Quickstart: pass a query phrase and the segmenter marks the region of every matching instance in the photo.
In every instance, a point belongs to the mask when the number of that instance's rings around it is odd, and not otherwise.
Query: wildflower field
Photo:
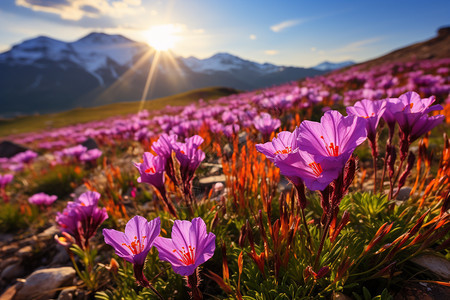
[[[302,81],[183,106],[174,106],[55,129],[11,136],[3,138],[25,147],[19,154],[0,158],[0,292],[15,293],[15,299],[358,299],[450,299],[450,139],[450,58],[378,65],[370,68],[360,65]],[[31,288],[34,273],[51,268],[68,270],[67,280],[43,282]]]

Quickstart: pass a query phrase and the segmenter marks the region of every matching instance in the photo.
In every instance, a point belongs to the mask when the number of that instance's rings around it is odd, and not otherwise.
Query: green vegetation
[[[43,130],[51,128],[58,128],[71,125],[93,121],[99,121],[111,117],[130,114],[138,112],[140,107],[140,100],[133,102],[123,102],[90,108],[79,108],[64,112],[45,115],[39,115],[19,117],[12,119],[0,120],[0,136]],[[153,100],[146,100],[144,104],[144,109],[151,111],[162,109],[168,105],[175,106],[182,106],[196,102],[200,99],[211,100],[239,92],[234,89],[222,87],[209,87],[195,90]]]

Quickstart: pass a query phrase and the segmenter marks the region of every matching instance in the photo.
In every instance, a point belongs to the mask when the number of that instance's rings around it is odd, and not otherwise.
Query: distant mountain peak
[[[336,70],[342,68],[355,64],[355,62],[350,60],[346,60],[348,61],[339,62],[335,63],[336,62],[325,61],[311,68],[318,70],[325,71],[327,71]]]
[[[43,35],[27,40],[0,54],[0,97],[3,101],[0,105],[0,116],[38,112],[50,112],[82,106],[87,106],[140,99],[147,80],[147,75],[155,57],[151,47],[144,43],[133,41],[121,35],[111,35],[99,32],[93,32],[73,42],[59,41]],[[212,86],[226,86],[244,90],[256,89],[283,83],[323,73],[316,70],[292,67],[288,68],[267,63],[261,64],[223,51],[204,59],[193,57],[183,58],[171,52],[162,52],[156,70],[157,74],[149,98],[160,97],[197,88]]]
[[[131,43],[137,43],[121,35],[110,35],[105,33],[97,32],[93,32],[81,38],[75,42],[73,43],[85,43],[87,42],[96,44],[100,44]]]

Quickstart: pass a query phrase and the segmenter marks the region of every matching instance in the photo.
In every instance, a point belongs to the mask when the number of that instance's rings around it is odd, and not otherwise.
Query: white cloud
[[[252,40],[256,40],[257,39],[256,35],[252,34],[248,37]]]
[[[295,19],[297,20],[290,20],[284,21],[280,23],[274,25],[269,28],[274,32],[279,32],[287,28],[295,26],[305,22],[306,21],[299,19]]]
[[[60,16],[62,19],[78,21],[84,17],[97,18],[101,16],[121,17],[125,15],[133,15],[141,12],[145,8],[140,7],[141,3],[141,0],[118,0],[111,2],[107,0],[15,0],[16,5],[28,8],[34,11],[38,11],[56,14]]]
[[[331,51],[331,52],[338,53],[347,53],[352,52],[350,53],[358,52],[364,50],[366,46],[373,44],[383,39],[382,37],[376,37],[374,38],[366,39],[350,43],[339,48],[332,50]]]
[[[277,50],[265,50],[264,53],[268,55],[276,55],[280,52]]]

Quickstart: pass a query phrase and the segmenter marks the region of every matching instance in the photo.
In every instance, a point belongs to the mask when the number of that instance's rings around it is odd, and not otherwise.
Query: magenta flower
[[[164,174],[166,164],[164,157],[159,155],[155,156],[149,152],[145,152],[143,156],[143,163],[135,163],[135,165],[138,169],[141,176],[136,180],[139,182],[143,182],[147,183],[151,185],[159,192],[162,199],[171,214],[175,217],[177,217],[176,211],[171,200],[167,198],[166,193],[164,182],[165,179]]]
[[[292,133],[288,131],[283,131],[279,133],[275,138],[273,138],[271,142],[267,142],[263,144],[257,144],[256,147],[257,151],[263,153],[270,161],[275,162],[276,159],[281,160],[285,159],[289,153],[291,153],[298,148],[297,140],[299,132],[297,127]]]
[[[139,169],[140,176],[137,180],[139,183],[144,182],[150,184],[155,187],[158,191],[162,192],[165,191],[164,182],[165,160],[162,156],[155,156],[149,152],[145,152],[143,155],[143,163],[133,163]]]
[[[100,209],[97,205],[100,197],[99,193],[91,191],[83,193],[75,202],[68,202],[67,206],[62,213],[58,212],[57,214],[56,221],[63,232],[66,232],[74,237],[76,244],[83,248],[87,248],[89,243],[90,238],[94,236],[98,228],[108,217],[108,215],[105,208]]]
[[[394,133],[396,121],[395,113],[402,111],[403,107],[404,107],[402,104],[400,99],[396,98],[389,98],[385,100],[386,102],[386,109],[383,114],[382,116],[389,128],[389,144],[391,143]]]
[[[442,105],[431,105],[435,100],[434,96],[427,98],[421,99],[417,93],[413,92],[408,92],[399,97],[403,109],[394,113],[395,118],[399,125],[401,131],[403,135],[402,140],[409,145],[422,135],[441,123],[446,118],[442,115],[432,117],[428,117],[429,112],[443,109]]]
[[[166,159],[170,159],[172,152],[174,146],[177,141],[177,135],[172,135],[162,134],[157,141],[153,143],[151,147],[153,151],[154,151],[158,154],[157,155],[162,157]]]
[[[326,165],[331,168],[343,168],[345,164],[350,157],[357,146],[364,142],[367,137],[366,123],[367,121],[363,118],[352,116],[343,117],[339,112],[333,110],[325,113],[322,117],[320,123],[311,121],[304,121],[300,124],[299,131],[298,144],[301,149],[309,153],[314,157],[314,161],[322,166]]]
[[[29,150],[22,152],[17,154],[9,160],[13,161],[11,162],[21,163],[25,163],[27,164],[32,162],[38,155],[36,152]]]
[[[79,159],[81,155],[87,151],[87,148],[81,145],[77,145],[77,146],[72,147],[61,150],[61,155],[64,156],[75,157],[73,158]]]
[[[57,196],[55,195],[50,195],[43,193],[39,193],[35,194],[28,199],[29,203],[40,206],[49,206],[54,203],[57,199]]]
[[[261,113],[261,115],[254,118],[253,123],[256,129],[261,132],[262,135],[266,137],[269,136],[270,138],[270,134],[280,127],[281,123],[282,122],[278,119],[274,119],[267,113]]]
[[[365,99],[355,103],[353,107],[347,107],[346,110],[348,115],[351,115],[365,118],[367,120],[366,124],[367,134],[368,139],[373,142],[376,140],[376,132],[379,121],[386,109],[386,100],[378,100],[374,101]]]
[[[153,143],[151,147],[154,152],[159,156],[164,159],[165,163],[165,170],[168,176],[172,182],[176,185],[178,185],[178,182],[175,173],[173,161],[172,156],[172,151],[174,150],[174,146],[177,142],[177,135],[172,135],[162,134],[157,141]]]
[[[175,220],[174,224],[172,228],[171,239],[161,237],[157,237],[154,242],[154,246],[158,249],[160,261],[161,260],[171,263],[173,270],[177,273],[183,276],[188,276],[193,274],[197,267],[205,262],[213,256],[215,249],[215,235],[212,233],[207,233],[206,223],[199,217],[192,220],[192,222],[187,221]]]
[[[11,174],[0,174],[0,188],[3,189],[4,189],[7,184],[8,184],[13,180],[14,176]]]
[[[180,174],[184,184],[189,186],[196,170],[200,164],[205,158],[205,153],[198,147],[203,143],[204,139],[197,135],[195,135],[186,139],[184,143],[176,143],[174,146],[176,157],[180,164]]]
[[[161,222],[159,217],[149,222],[143,217],[139,216],[135,216],[127,222],[124,233],[113,229],[103,229],[103,232],[105,243],[111,245],[114,249],[116,254],[129,262],[134,264],[143,265],[156,237],[160,234],[160,226]]]
[[[98,149],[92,149],[82,153],[79,157],[80,161],[93,161],[97,159],[102,155],[102,151]]]
[[[126,225],[124,233],[113,229],[104,229],[103,232],[105,242],[113,247],[118,256],[132,263],[135,277],[137,281],[141,286],[150,288],[158,295],[160,299],[164,299],[160,295],[148,281],[143,272],[145,260],[153,244],[155,239],[160,233],[160,221],[159,217],[149,222],[144,217],[136,216],[130,219]]]
[[[297,149],[296,151],[290,154],[286,155],[286,158],[282,160],[276,160],[275,165],[280,168],[281,173],[289,178],[289,179],[294,178],[293,183],[296,184],[296,178],[300,178],[308,189],[313,191],[316,190],[324,190],[333,180],[337,178],[342,171],[342,167],[324,159],[321,163],[317,162],[313,155],[309,154],[308,152]]]

